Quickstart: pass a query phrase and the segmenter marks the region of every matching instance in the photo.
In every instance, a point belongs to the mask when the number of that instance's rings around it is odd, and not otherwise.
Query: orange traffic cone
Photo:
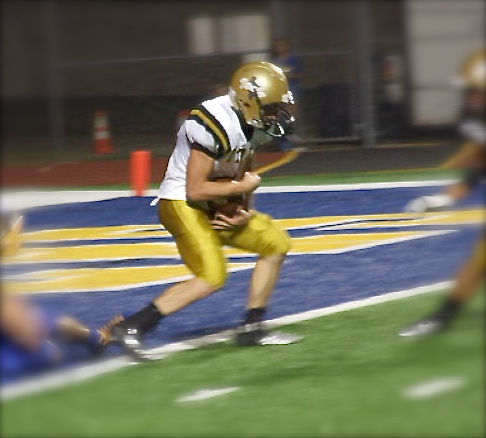
[[[111,140],[110,129],[109,131],[108,112],[105,110],[96,110],[94,118],[94,152],[100,154],[108,154],[113,152],[113,145]]]
[[[135,196],[144,196],[145,193],[149,186],[150,182],[152,163],[152,155],[150,151],[139,150],[131,153],[130,164],[130,177],[132,190],[134,191]]]

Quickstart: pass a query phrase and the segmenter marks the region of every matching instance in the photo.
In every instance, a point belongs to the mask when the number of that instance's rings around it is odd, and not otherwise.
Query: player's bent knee
[[[270,256],[280,256],[283,260],[291,248],[291,239],[289,235],[285,233],[277,239],[273,240],[270,245],[266,248],[265,255]]]
[[[208,293],[208,295],[215,292],[223,287],[228,279],[228,275],[225,269],[215,270],[214,271],[205,273],[202,278],[210,285],[209,289],[213,289]]]
[[[286,235],[284,239],[282,239],[279,245],[279,254],[285,256],[291,249],[292,244],[290,236],[286,233]]]

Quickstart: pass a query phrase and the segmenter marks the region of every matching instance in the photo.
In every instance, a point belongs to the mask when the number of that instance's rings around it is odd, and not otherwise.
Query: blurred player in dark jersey
[[[465,170],[465,176],[461,181],[446,188],[445,192],[432,196],[424,196],[413,200],[406,206],[406,211],[417,213],[445,209],[473,193],[484,177],[486,172],[486,127],[484,119],[485,114],[486,62],[485,50],[481,50],[473,54],[467,59],[462,67],[457,83],[463,88],[464,96],[464,104],[463,113],[459,126],[463,144],[460,152],[449,161],[447,167]],[[486,235],[483,231],[482,237],[477,244],[473,253],[460,270],[457,276],[455,285],[442,304],[435,312],[400,331],[400,336],[406,337],[433,334],[448,328],[466,301],[480,291],[485,277],[486,251]]]

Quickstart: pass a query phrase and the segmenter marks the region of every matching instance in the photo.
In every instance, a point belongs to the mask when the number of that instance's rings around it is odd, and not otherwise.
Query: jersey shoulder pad
[[[191,110],[187,121],[192,121],[200,127],[203,128],[206,133],[210,135],[217,150],[217,155],[221,156],[230,151],[230,141],[226,130],[215,111],[210,111],[205,104],[201,104]]]

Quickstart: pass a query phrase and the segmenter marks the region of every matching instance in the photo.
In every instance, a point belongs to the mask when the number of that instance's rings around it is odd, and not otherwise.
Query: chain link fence
[[[108,111],[113,141],[119,153],[141,148],[150,148],[163,155],[170,152],[179,117],[198,102],[222,92],[236,67],[247,59],[271,59],[270,49],[273,37],[285,37],[290,41],[292,53],[302,61],[297,107],[300,143],[313,145],[340,142],[353,142],[373,146],[377,136],[390,137],[401,135],[406,106],[398,88],[402,86],[404,55],[400,12],[401,2],[342,1],[338,2],[289,1],[270,0],[261,2],[184,1],[180,2],[20,2],[6,1],[3,5],[7,53],[2,54],[7,77],[3,80],[3,120],[5,149],[15,152],[28,151],[29,157],[46,156],[56,159],[77,158],[89,155],[91,151],[94,113],[100,109]]]

